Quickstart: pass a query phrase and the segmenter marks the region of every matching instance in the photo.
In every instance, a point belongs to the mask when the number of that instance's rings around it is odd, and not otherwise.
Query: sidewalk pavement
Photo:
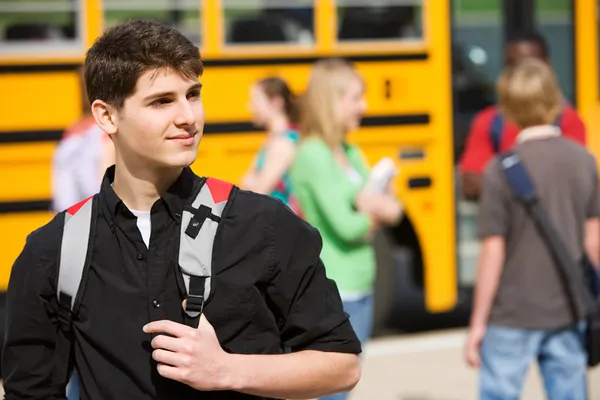
[[[424,334],[376,339],[366,346],[362,378],[352,394],[350,400],[477,400],[477,371],[468,367],[463,357],[463,345],[466,338],[466,330],[453,330],[440,333]],[[537,366],[532,366],[528,373],[525,386],[521,398],[527,400],[546,400]],[[600,400],[600,366],[591,370],[588,376],[590,391],[590,400]]]

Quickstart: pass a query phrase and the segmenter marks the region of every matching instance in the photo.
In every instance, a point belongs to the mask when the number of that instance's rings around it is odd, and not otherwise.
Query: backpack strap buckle
[[[185,311],[187,315],[191,318],[195,319],[202,314],[205,301],[205,285],[208,277],[198,276],[189,276],[189,287],[187,296],[186,301]]]
[[[203,295],[188,295],[186,299],[186,306],[185,310],[188,315],[192,316],[197,316],[201,314],[203,310],[205,300]]]
[[[58,311],[57,314],[57,318],[59,325],[60,330],[66,333],[70,333],[72,328],[72,317],[73,315],[70,307],[59,303]]]

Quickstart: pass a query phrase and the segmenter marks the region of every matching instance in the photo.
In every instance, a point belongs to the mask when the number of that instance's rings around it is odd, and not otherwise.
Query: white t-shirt
[[[137,218],[137,225],[142,237],[145,244],[149,249],[149,244],[151,232],[151,218],[150,211],[146,211],[130,210]]]

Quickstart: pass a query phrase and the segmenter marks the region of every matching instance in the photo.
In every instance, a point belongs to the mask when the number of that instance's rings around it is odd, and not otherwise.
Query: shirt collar
[[[201,180],[189,167],[185,167],[177,179],[161,197],[159,201],[163,200],[169,213],[174,219],[180,219],[183,210],[185,205],[193,200],[201,184]],[[128,215],[131,214],[127,209],[122,201],[115,192],[112,186],[114,181],[115,169],[114,165],[107,169],[102,182],[100,193],[108,217],[112,223],[115,216],[120,212],[124,212]]]
[[[535,126],[523,129],[517,136],[517,143],[523,143],[527,141],[539,139],[544,139],[548,138],[561,136],[561,129],[553,125],[541,125],[539,126]]]

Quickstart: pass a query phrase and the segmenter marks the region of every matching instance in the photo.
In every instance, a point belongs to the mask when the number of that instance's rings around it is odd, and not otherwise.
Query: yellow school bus
[[[557,69],[570,62],[572,100],[592,132],[598,132],[598,55],[597,0],[538,0],[535,7],[522,7],[522,1],[471,0],[0,0],[0,244],[0,292],[6,289],[12,264],[23,246],[28,233],[50,220],[50,166],[52,154],[63,130],[81,115],[81,101],[77,70],[87,49],[104,29],[127,19],[151,18],[173,24],[199,46],[205,66],[203,97],[207,120],[197,162],[192,167],[198,174],[208,175],[238,183],[265,136],[250,123],[248,87],[255,81],[270,74],[284,77],[298,93],[304,89],[312,63],[321,57],[340,56],[352,60],[366,80],[368,109],[360,130],[351,134],[350,140],[359,144],[372,164],[385,155],[395,159],[401,171],[396,181],[397,193],[407,212],[402,224],[383,235],[377,245],[380,268],[376,292],[376,320],[394,325],[424,311],[430,317],[450,315],[469,303],[466,294],[472,283],[473,261],[478,249],[473,234],[473,207],[457,197],[455,167],[472,113],[493,102],[493,81],[499,70],[503,33],[526,20],[533,20],[543,28],[548,20],[571,32],[568,40],[561,36],[568,57],[561,55]],[[588,140],[595,152],[600,146],[599,140],[591,133]]]

